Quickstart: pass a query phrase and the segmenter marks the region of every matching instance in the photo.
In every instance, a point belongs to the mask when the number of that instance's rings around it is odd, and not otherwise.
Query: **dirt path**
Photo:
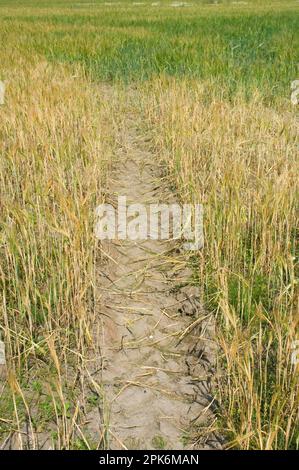
[[[102,375],[105,415],[103,419],[106,433],[107,447],[111,449],[145,449],[164,448],[168,449],[217,448],[219,444],[212,430],[214,419],[211,386],[214,371],[215,349],[213,341],[213,320],[201,309],[197,288],[188,285],[193,274],[186,265],[186,256],[173,241],[161,241],[157,240],[135,241],[104,242],[103,247],[106,260],[98,266],[98,304],[102,319],[101,352],[103,360]],[[110,188],[110,202],[116,203],[117,196],[127,196],[127,204],[135,202],[146,204],[164,202],[173,202],[173,195],[161,178],[161,174],[150,146],[150,140],[140,132],[140,118],[133,112],[127,116],[123,127],[119,132],[119,150]]]

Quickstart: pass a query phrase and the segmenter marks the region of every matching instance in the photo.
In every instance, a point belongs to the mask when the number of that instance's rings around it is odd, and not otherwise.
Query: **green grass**
[[[277,96],[290,97],[290,82],[297,77],[299,57],[299,16],[294,2],[279,4],[276,9],[267,7],[267,3],[261,7],[246,6],[242,8],[227,4],[218,7],[199,4],[189,8],[153,7],[149,5],[141,8],[130,6],[125,1],[123,8],[109,7],[97,3],[94,8],[73,8],[71,2],[54,3],[64,8],[60,11],[52,5],[50,9],[33,8],[29,10],[5,9],[0,16],[2,41],[4,33],[8,50],[16,44],[9,39],[18,32],[19,40],[17,47],[33,53],[38,52],[48,60],[56,62],[79,63],[84,65],[86,72],[96,80],[133,82],[150,79],[161,74],[180,77],[185,76],[202,80],[213,79],[219,96],[230,97],[241,89],[248,98],[257,87],[266,101],[274,101]],[[21,2],[9,2],[11,6]]]
[[[167,443],[163,436],[157,435],[155,436],[154,436],[152,440],[152,444],[154,448],[154,449],[161,450],[165,449],[167,447]]]

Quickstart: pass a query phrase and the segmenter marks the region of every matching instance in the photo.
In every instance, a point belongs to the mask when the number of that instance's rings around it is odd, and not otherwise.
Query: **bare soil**
[[[97,298],[99,314],[102,321],[100,336],[100,345],[102,360],[101,376],[104,414],[89,413],[90,427],[95,432],[100,426],[105,436],[107,449],[208,449],[222,447],[214,431],[216,403],[213,397],[213,379],[215,372],[216,347],[214,341],[214,318],[203,310],[200,299],[199,288],[194,286],[193,272],[189,264],[188,255],[175,240],[116,240],[102,243],[102,249],[104,254],[97,268]],[[152,150],[150,137],[144,133],[138,112],[131,111],[125,119],[119,134],[119,143],[114,170],[109,188],[110,192],[109,202],[116,205],[118,196],[127,196],[127,203],[140,203],[145,204],[174,202],[174,196]]]

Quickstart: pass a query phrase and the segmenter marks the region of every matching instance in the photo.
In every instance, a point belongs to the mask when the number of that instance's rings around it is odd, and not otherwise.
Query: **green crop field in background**
[[[104,2],[10,2],[2,2],[7,8],[2,8],[0,14],[1,27],[0,34],[1,43],[6,45],[7,54],[13,53],[16,47],[21,51],[41,54],[48,60],[60,62],[81,63],[95,80],[122,80],[127,82],[147,79],[161,74],[193,77],[204,80],[213,78],[220,94],[230,94],[242,88],[247,94],[257,87],[267,99],[288,95],[290,82],[297,75],[299,43],[298,39],[299,21],[298,9],[295,1],[276,2],[217,2],[193,2],[189,6],[179,7],[171,6],[172,2],[136,4],[128,2],[115,2],[108,5]]]

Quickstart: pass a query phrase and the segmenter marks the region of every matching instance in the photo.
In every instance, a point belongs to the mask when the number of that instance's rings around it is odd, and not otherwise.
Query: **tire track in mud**
[[[91,432],[104,435],[107,449],[202,449],[221,448],[220,441],[214,432],[215,416],[215,403],[213,399],[213,377],[215,373],[216,346],[214,342],[214,318],[202,310],[198,287],[192,286],[192,272],[188,265],[188,256],[179,247],[177,241],[149,240],[117,240],[101,243],[104,256],[97,268],[97,303],[102,322],[100,337],[100,346],[102,358],[101,385],[104,396],[100,416],[96,413],[89,413],[89,426]],[[150,137],[140,132],[141,120],[136,103],[134,112],[131,102],[119,133],[119,145],[116,161],[109,188],[109,203],[116,206],[117,196],[127,196],[127,204],[138,203],[144,204],[174,202],[174,196],[163,179],[150,145]]]

